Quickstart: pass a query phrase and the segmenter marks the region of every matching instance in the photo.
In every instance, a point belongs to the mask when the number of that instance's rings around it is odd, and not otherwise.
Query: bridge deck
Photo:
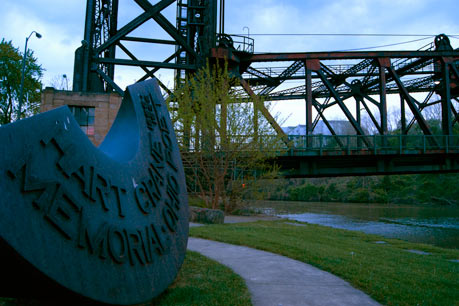
[[[286,177],[310,177],[333,176],[360,175],[396,174],[459,172],[459,135],[446,136],[442,135],[427,136],[423,135],[375,135],[371,136],[341,135],[337,136],[329,135],[313,135],[309,136],[289,136],[292,146],[285,153],[279,154],[275,161],[281,168],[282,175]]]

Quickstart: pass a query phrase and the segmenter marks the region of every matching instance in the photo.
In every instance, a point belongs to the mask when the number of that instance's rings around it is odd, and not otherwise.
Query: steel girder
[[[195,71],[198,65],[202,65],[210,50],[216,43],[216,32],[217,4],[215,0],[160,0],[153,4],[146,0],[132,0],[144,11],[121,28],[117,29],[118,11],[118,0],[87,0],[87,6],[84,39],[81,46],[76,50],[74,73],[74,91],[89,91],[100,92],[116,90],[120,95],[124,93],[114,80],[114,72],[115,66],[137,66],[146,73],[139,81],[152,77],[161,68],[172,69],[176,71],[176,81],[179,83],[185,72]],[[165,59],[155,61],[140,59],[125,45],[125,41],[141,43],[150,48],[153,44],[175,46],[175,51]],[[149,20],[153,20],[158,25],[169,35],[171,39],[159,39],[128,36]],[[161,12],[174,3],[177,5],[177,16],[175,26]],[[123,51],[128,58],[117,58],[115,52],[117,47]],[[165,90],[170,90],[160,82],[161,87]]]
[[[440,103],[442,107],[442,133],[450,136],[453,132],[453,127],[458,121],[458,109],[457,98],[459,94],[459,79],[458,75],[459,59],[459,50],[453,50],[446,35],[438,35],[434,43],[418,51],[340,52],[282,53],[255,54],[241,59],[241,66],[256,67],[258,74],[242,72],[242,77],[251,84],[257,87],[257,93],[267,101],[292,100],[306,100],[306,134],[311,135],[319,117],[327,125],[332,135],[336,134],[328,122],[324,112],[331,107],[339,106],[357,134],[362,136],[365,132],[361,124],[361,112],[365,111],[379,134],[388,134],[387,111],[387,94],[398,94],[401,98],[401,115],[402,133],[407,133],[416,122],[425,135],[433,134],[422,112],[428,107]],[[284,68],[266,66],[270,62],[287,62],[292,64]],[[426,93],[427,97],[421,102],[414,98],[415,93]],[[407,105],[412,115],[411,123],[407,124],[405,105]],[[352,113],[347,106],[351,103],[355,103],[355,109]],[[313,107],[317,113],[315,121],[312,117]],[[298,80],[305,80],[305,85],[298,86]],[[292,83],[297,86],[287,86]]]
[[[111,82],[103,82],[103,77],[111,81],[114,77],[114,65],[99,65],[93,59],[93,51],[99,48],[103,45],[115,35],[117,27],[118,4],[118,0],[87,0],[84,36],[81,47],[78,48],[75,53],[75,58],[73,82],[73,91],[104,91],[113,88]],[[97,54],[98,57],[114,58],[116,49],[113,44],[104,49],[103,53]]]

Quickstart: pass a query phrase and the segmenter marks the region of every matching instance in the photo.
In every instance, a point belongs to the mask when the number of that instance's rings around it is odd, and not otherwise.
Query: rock
[[[209,224],[220,224],[224,223],[224,215],[223,211],[216,209],[210,209],[192,206],[189,206],[190,210],[190,222],[204,223]]]

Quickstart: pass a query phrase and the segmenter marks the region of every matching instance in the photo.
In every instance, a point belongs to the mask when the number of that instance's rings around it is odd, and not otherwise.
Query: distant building
[[[43,92],[40,111],[43,112],[65,105],[67,105],[83,131],[93,143],[96,147],[101,143],[108,132],[116,116],[121,103],[122,97],[116,93],[87,93],[56,90],[48,86]]]
[[[350,122],[345,120],[328,120],[329,124],[330,124],[337,135],[355,135],[356,133]],[[306,125],[298,125],[294,126],[282,127],[283,131],[288,135],[306,135]],[[333,135],[322,120],[320,120],[315,127],[312,134],[315,135]]]

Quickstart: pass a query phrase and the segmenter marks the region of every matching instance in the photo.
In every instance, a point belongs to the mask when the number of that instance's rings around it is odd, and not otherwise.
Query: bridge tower
[[[73,91],[92,92],[98,92],[111,91],[113,87],[111,83],[114,78],[114,64],[109,64],[100,63],[96,60],[106,58],[111,59],[115,58],[116,45],[112,44],[102,50],[98,51],[108,40],[116,34],[118,13],[118,0],[87,0],[85,24],[84,37],[82,44],[75,52]]]
[[[176,86],[182,83],[187,73],[194,71],[205,62],[212,48],[216,46],[217,28],[217,8],[218,4],[216,0],[162,0],[153,5],[147,0],[131,0],[141,7],[144,12],[133,19],[121,28],[117,28],[119,0],[87,0],[84,40],[75,53],[74,78],[73,91],[94,92],[106,92],[115,90],[122,94],[123,90],[117,85],[114,79],[115,66],[122,65],[140,67],[146,74],[138,80],[141,81],[153,76],[159,69],[173,69],[175,73],[175,82]],[[149,61],[140,59],[124,45],[126,41],[142,43],[146,49],[154,45],[170,45],[175,46],[174,52],[168,57],[161,61]],[[169,35],[171,39],[160,39],[129,36],[132,32],[140,27],[149,20],[153,20]],[[176,21],[175,25],[164,16],[161,12],[174,3],[176,4]],[[130,58],[128,59],[115,57],[117,47]],[[163,90],[170,91],[167,87],[162,84]]]

